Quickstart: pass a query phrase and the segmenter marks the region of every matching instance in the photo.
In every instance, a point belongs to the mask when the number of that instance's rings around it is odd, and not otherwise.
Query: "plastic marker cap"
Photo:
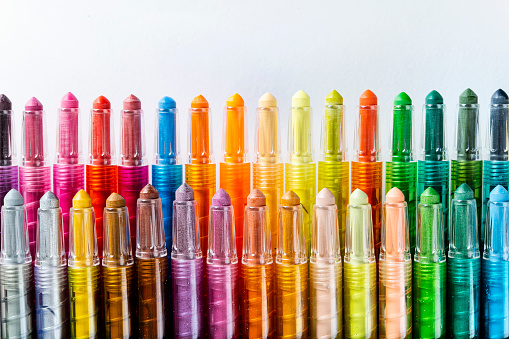
[[[209,104],[207,100],[201,95],[199,95],[192,100],[191,104],[191,108],[209,108]]]
[[[61,108],[68,108],[66,109],[73,108],[79,108],[79,102],[77,98],[70,92],[66,93],[61,100]]]
[[[212,206],[230,206],[231,204],[231,199],[227,192],[223,189],[219,189],[214,195],[212,199]]]
[[[386,195],[386,202],[389,203],[402,203],[405,201],[405,197],[401,190],[396,187],[393,187]]]
[[[227,107],[240,107],[244,106],[244,101],[242,97],[237,93],[235,93],[235,94],[228,98],[226,104]]]
[[[308,94],[302,90],[297,91],[292,97],[292,107],[310,107],[310,98]]]
[[[25,111],[38,111],[43,110],[43,106],[41,102],[37,99],[34,97],[32,97],[25,105]]]
[[[184,183],[176,190],[175,195],[175,200],[178,201],[193,201],[194,199],[194,190],[186,183]]]
[[[132,94],[131,93],[123,102],[123,110],[137,110],[141,109],[141,102],[139,98]]]
[[[412,105],[412,101],[410,97],[405,92],[401,92],[395,97],[394,102],[394,106],[399,106]]]
[[[10,100],[6,95],[2,94],[0,96],[0,109],[1,111],[6,110],[11,110],[12,108],[12,104]]]
[[[21,206],[23,205],[23,198],[21,194],[16,190],[12,189],[5,195],[4,200],[4,206],[8,207]]]
[[[286,206],[296,206],[300,205],[300,199],[298,195],[294,192],[292,190],[289,190],[282,196],[281,201],[281,205]]]
[[[364,92],[363,92],[361,96],[360,95],[359,104],[360,106],[364,106],[377,105],[377,96],[369,89]]]
[[[277,107],[277,101],[276,99],[271,93],[267,92],[259,99],[259,107],[266,107],[264,108],[271,107]]]
[[[247,200],[247,206],[250,207],[261,207],[266,205],[266,198],[264,194],[259,189],[255,189],[248,195]]]
[[[105,97],[101,95],[102,96],[100,96],[94,100],[93,105],[93,109],[100,110],[107,109],[111,109],[111,105],[109,100]]]
[[[318,194],[316,197],[316,205],[321,206],[330,206],[335,204],[335,198],[332,192],[327,188],[323,188]]]
[[[90,197],[87,192],[85,192],[82,188],[73,198],[73,208],[88,208],[92,207],[92,202]]]
[[[474,91],[473,91],[469,88],[468,88],[460,95],[459,100],[459,104],[477,104],[478,102],[478,97]]]
[[[454,193],[454,200],[470,200],[474,199],[474,193],[470,187],[465,183],[462,183]]]
[[[421,194],[420,201],[423,204],[429,205],[436,204],[440,203],[440,197],[438,193],[431,187],[429,187]]]
[[[368,196],[362,190],[358,189],[355,189],[350,196],[350,197],[349,201],[351,205],[357,206],[364,205],[368,204],[369,200]]]
[[[443,104],[443,98],[440,93],[435,90],[432,90],[428,95],[425,100],[425,104],[428,105],[436,105]]]
[[[48,190],[42,197],[39,202],[41,210],[42,209],[54,209],[59,207],[59,200],[57,196],[52,192]]]
[[[509,104],[509,97],[506,92],[501,89],[499,89],[492,95],[491,100],[491,105],[500,105]]]
[[[114,192],[107,198],[106,203],[106,207],[109,208],[118,208],[125,207],[125,200],[122,196],[117,193]]]
[[[326,97],[326,105],[343,105],[343,98],[336,90],[332,90]]]
[[[161,110],[167,110],[176,108],[176,103],[174,99],[168,96],[164,96],[158,103],[158,108]]]
[[[509,202],[509,193],[502,185],[498,185],[491,191],[490,196],[490,201],[493,202]]]

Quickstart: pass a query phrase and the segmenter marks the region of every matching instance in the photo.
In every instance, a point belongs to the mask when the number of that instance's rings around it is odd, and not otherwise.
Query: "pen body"
[[[507,189],[509,188],[509,161],[487,160],[483,160],[483,168],[482,172],[483,176],[483,183],[482,194],[483,198],[482,211],[482,219],[477,219],[482,221],[482,229],[481,234],[484,238],[487,220],[486,220],[488,204],[491,191],[498,185],[500,185]],[[484,248],[480,247],[482,249]]]
[[[483,334],[485,338],[495,339],[496,338],[509,338],[509,286],[506,281],[509,281],[509,261],[494,261],[483,259],[482,266],[482,294],[483,312],[482,316],[483,320]]]
[[[18,170],[19,172],[18,166],[0,166],[0,206],[4,206],[4,198],[7,193],[12,189],[18,189]],[[0,117],[1,120],[1,114]]]

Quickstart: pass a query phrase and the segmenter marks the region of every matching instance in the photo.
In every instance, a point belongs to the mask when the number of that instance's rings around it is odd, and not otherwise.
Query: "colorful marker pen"
[[[421,136],[421,146],[418,164],[418,182],[417,186],[418,202],[422,194],[427,188],[431,187],[439,194],[443,215],[442,220],[444,227],[444,238],[446,246],[448,241],[449,192],[449,167],[448,154],[446,142],[446,125],[445,106],[441,95],[434,90],[426,97],[423,109],[423,121],[424,131]]]
[[[188,160],[185,166],[185,182],[193,188],[197,203],[202,252],[207,254],[208,242],[209,210],[213,196],[216,190],[216,165],[213,160],[212,152],[213,148],[212,144],[211,113],[208,101],[201,95],[194,98],[189,111],[188,146]]]
[[[61,207],[63,219],[64,239],[64,245],[67,254],[69,243],[69,212],[72,205],[72,200],[74,196],[80,189],[84,189],[85,185],[84,181],[85,179],[81,139],[81,120],[78,100],[70,91],[62,98],[60,107],[58,111],[57,152],[55,162],[53,165],[53,187],[55,194],[58,198]]]
[[[33,96],[26,104],[23,113],[23,125],[22,154],[21,165],[19,168],[19,186],[26,208],[31,257],[35,258],[35,247],[37,216],[37,210],[39,207],[39,200],[45,193],[51,189],[51,169],[47,160],[46,129],[44,117],[43,105]]]
[[[36,257],[34,262],[36,314],[37,338],[68,338],[70,326],[69,319],[69,297],[67,273],[67,262],[64,244],[62,213],[57,196],[49,191],[41,198],[38,214],[36,245]]]
[[[371,206],[372,210],[372,221],[376,259],[378,261],[378,253],[380,246],[380,232],[382,217],[382,183],[383,163],[380,159],[379,134],[378,127],[378,112],[377,97],[372,91],[367,90],[360,96],[359,107],[359,112],[357,116],[357,131],[355,134],[355,161],[352,161],[351,188],[352,192],[357,189],[362,190],[368,197],[368,202]]]
[[[84,190],[80,190],[73,198],[73,206],[70,211],[70,220],[68,272],[69,279],[70,305],[71,338],[100,338],[100,333],[100,262],[98,256],[97,241],[95,223],[95,214],[91,198]]]
[[[256,159],[253,165],[253,189],[260,189],[265,196],[268,211],[269,223],[269,227],[271,234],[271,244],[274,254],[277,243],[278,215],[281,197],[284,192],[284,165],[281,161],[281,144],[279,132],[279,115],[276,98],[270,93],[265,93],[259,100],[256,119],[255,147]]]
[[[302,207],[299,196],[290,190],[282,196],[279,217],[275,266],[276,314],[276,324],[277,338],[308,338],[308,328],[308,266],[305,243]]]
[[[275,314],[274,301],[274,280],[272,246],[270,242],[271,237],[268,220],[268,209],[266,203],[266,198],[260,190],[255,189],[247,196],[247,205],[245,209],[244,238],[241,271],[242,283],[243,336],[250,338],[275,338],[274,318]]]
[[[149,168],[145,158],[144,124],[143,111],[141,108],[141,101],[132,94],[124,100],[121,115],[121,128],[120,161],[118,167],[118,192],[125,200],[125,204],[129,212],[130,233],[132,246],[134,247],[136,243],[136,206],[140,191],[148,184],[149,176],[148,172]]]
[[[483,252],[482,265],[482,281],[483,285],[481,289],[482,293],[483,310],[482,319],[482,333],[484,338],[495,339],[509,337],[509,239],[509,220],[507,217],[509,214],[509,193],[503,186],[499,185],[492,190],[488,204],[488,211],[486,229],[485,247]]]
[[[409,232],[408,236],[410,243],[411,253],[413,253],[415,248],[415,231],[417,220],[417,162],[414,161],[414,128],[415,124],[414,113],[414,109],[411,99],[405,92],[402,92],[395,97],[393,107],[392,122],[389,159],[386,163],[386,192],[389,192],[393,187],[397,187],[404,195],[408,210],[408,220]]]
[[[316,204],[313,208],[313,221],[309,270],[310,316],[311,338],[342,338],[343,325],[342,284],[342,269],[340,239],[340,230],[338,226],[338,212],[335,203],[336,199],[333,193],[327,188],[323,188],[316,197]]]
[[[155,160],[152,166],[152,184],[158,191],[162,204],[166,245],[167,250],[172,247],[172,224],[173,202],[175,198],[175,192],[183,182],[183,170],[180,157],[179,126],[178,111],[176,107],[176,103],[172,98],[165,96],[159,101],[158,106],[155,133],[156,133],[155,150]]]
[[[456,123],[456,127],[455,150],[451,162],[451,199],[454,199],[454,193],[464,182],[473,190],[477,208],[477,221],[482,221],[482,184],[483,174],[482,176],[483,163],[481,159],[481,153],[479,127],[479,112],[478,97],[472,90],[468,88],[460,95]],[[483,247],[484,231],[482,223],[479,228],[479,234],[477,239],[481,248]]]
[[[112,193],[106,201],[106,206],[104,210],[104,224],[103,233],[104,244],[102,262],[102,273],[104,308],[104,318],[106,338],[131,338],[136,336],[137,327],[134,319],[136,315],[135,310],[136,305],[134,260],[132,254],[130,236],[129,214],[123,197],[116,193]]]
[[[344,290],[345,338],[366,338],[373,339],[377,338],[377,293],[376,262],[373,238],[372,211],[368,195],[357,188],[350,196],[347,212],[347,226],[345,236],[344,277]]]
[[[0,94],[0,206],[3,206],[3,200],[5,195],[12,189],[18,189],[18,168],[16,160],[15,135],[15,129],[12,111],[12,104],[8,97],[3,94]]]
[[[34,321],[35,311],[33,305],[34,296],[33,283],[32,258],[30,252],[28,239],[27,220],[25,219],[26,211],[21,194],[13,188],[4,196],[4,205],[2,206],[0,268],[0,300],[1,310],[0,314],[1,326],[1,338],[34,338]]]
[[[380,324],[380,338],[412,338],[412,261],[409,240],[409,227],[408,208],[403,192],[396,187],[387,192],[383,210],[382,239],[379,262],[379,270],[380,292],[379,298]]]
[[[246,108],[242,97],[236,93],[227,100],[224,116],[223,145],[223,152],[224,156],[223,160],[220,164],[220,188],[223,188],[231,198],[235,219],[235,228],[237,253],[242,253],[244,216],[244,211],[250,190],[251,182],[251,166],[248,155],[247,121]]]
[[[99,96],[94,102],[90,120],[89,159],[86,169],[86,191],[91,197],[96,219],[96,232],[97,238],[98,252],[102,257],[103,215],[103,211],[105,207],[107,198],[113,193],[117,191],[117,167],[115,163],[113,130],[111,128],[113,125],[113,119],[111,105],[108,99],[103,96]]]
[[[444,242],[443,215],[441,197],[433,188],[429,187],[421,194],[418,209],[418,222],[416,232],[416,246],[413,265],[413,337],[418,338],[445,338],[446,332],[445,322],[446,314],[446,259]]]
[[[313,161],[312,126],[312,111],[310,105],[310,98],[304,91],[300,90],[293,95],[292,100],[292,105],[289,122],[289,128],[288,141],[290,158],[288,163],[285,164],[285,191],[292,190],[299,196],[303,211],[302,210],[304,233],[307,254],[308,258],[310,251],[311,237],[312,207],[315,201],[316,191],[316,165]]]
[[[480,338],[480,294],[481,262],[478,239],[477,211],[474,191],[464,182],[454,193],[454,197],[451,201],[451,213],[448,256],[447,263],[447,322],[448,332],[451,338]]]
[[[231,199],[224,189],[219,189],[213,198],[210,210],[210,217],[207,259],[208,310],[209,308],[208,321],[209,336],[213,338],[239,338],[241,333],[240,326],[240,310],[238,264],[235,242],[235,230],[233,206],[231,204]]]
[[[490,111],[487,138],[487,144],[483,151],[485,151],[483,171],[483,195],[482,218],[482,228],[487,227],[486,214],[490,193],[496,186],[500,185],[507,189],[509,188],[509,151],[509,97],[502,89],[498,89],[491,97]],[[481,231],[483,237],[486,234]],[[483,250],[482,245],[479,249]]]
[[[327,95],[325,105],[322,128],[320,161],[318,163],[318,189],[320,192],[323,188],[327,188],[333,193],[337,207],[340,233],[339,234],[341,253],[344,253],[344,238],[346,226],[346,208],[348,204],[349,192],[349,162],[345,161],[347,152],[346,143],[345,116],[345,109],[342,96],[335,89]]]
[[[161,200],[156,189],[150,183],[142,189],[137,204],[137,227],[136,266],[138,282],[138,306],[139,338],[153,338],[162,339],[170,336],[169,329],[170,318],[168,294],[169,285],[168,276],[168,262],[165,242]]]
[[[197,208],[197,203],[194,197],[194,192],[188,184],[184,183],[176,190],[173,205],[173,241],[171,257],[171,261],[173,296],[173,317],[175,338],[201,338],[205,335],[206,327],[204,319],[203,276],[203,264],[198,223]]]

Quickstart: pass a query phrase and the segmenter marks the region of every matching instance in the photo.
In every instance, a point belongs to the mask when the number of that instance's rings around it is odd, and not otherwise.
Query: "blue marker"
[[[488,203],[488,209],[486,229],[485,246],[482,263],[483,285],[482,292],[484,307],[483,338],[509,338],[509,287],[508,283],[509,279],[509,193],[503,186],[499,185],[490,192],[490,199]]]

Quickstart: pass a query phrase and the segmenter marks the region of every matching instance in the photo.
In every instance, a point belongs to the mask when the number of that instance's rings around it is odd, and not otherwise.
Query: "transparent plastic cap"
[[[509,261],[509,194],[503,186],[499,185],[490,193],[490,199],[488,202],[485,235],[483,258],[487,260],[498,261]]]
[[[58,198],[52,192],[48,192],[41,198],[40,207],[37,212],[36,250],[35,266],[65,266],[67,263],[65,255],[64,237],[62,215],[62,210],[59,206]],[[47,204],[54,204],[52,206]]]
[[[459,104],[457,107],[457,112],[455,122],[455,127],[454,150],[451,159],[454,160],[464,160],[466,161],[479,160],[481,156],[481,143],[479,129],[479,104]]]
[[[23,204],[21,195],[16,190],[12,190],[8,194],[14,191],[21,203],[11,204],[4,203],[1,209],[1,241],[0,264],[11,265],[28,263],[32,262],[29,245],[28,230],[28,226],[26,216],[26,209]]]
[[[112,127],[114,126],[112,111],[112,109],[91,109],[89,143],[89,165],[115,165],[115,160],[114,131]]]
[[[283,202],[284,196],[283,197],[278,217],[279,221],[278,224],[277,241],[276,262],[282,264],[297,265],[307,263],[306,247],[304,233],[303,217],[302,212],[302,207],[299,203],[295,205],[288,205]]]
[[[83,163],[81,131],[80,125],[82,127],[80,109],[78,108],[62,108],[58,108],[57,137],[56,158],[55,162],[59,164],[78,164]]]
[[[145,259],[161,258],[167,256],[167,252],[165,240],[165,236],[163,222],[162,207],[161,198],[149,199],[139,198],[137,201],[137,231],[136,258]]]
[[[409,238],[408,208],[407,204],[404,200],[404,195],[399,189],[393,188],[386,194],[386,201],[383,205],[382,232],[381,237],[380,260],[385,260],[389,258],[398,261],[405,261],[411,259]]]
[[[45,112],[41,110],[28,111],[26,109],[23,113],[22,134],[23,134],[21,154],[21,166],[40,167],[49,165],[48,158],[48,151],[46,133]]]
[[[234,212],[233,208],[230,204],[229,206],[211,206],[210,209],[208,239],[208,243],[207,264],[236,264],[238,261],[236,250],[234,216]]]
[[[180,164],[181,162],[180,156],[179,115],[177,108],[170,108],[166,109],[160,108],[156,111],[155,144],[155,165],[169,165]]]
[[[121,126],[120,149],[120,164],[124,166],[141,166],[147,163],[146,159],[144,131],[144,115],[142,109],[137,109],[133,110],[121,110]]]
[[[492,103],[490,106],[489,121],[487,125],[486,142],[484,160],[500,161],[505,161],[509,160],[509,104],[496,104]]]
[[[213,163],[213,146],[212,142],[213,138],[212,134],[211,121],[212,116],[210,108],[189,108],[188,131],[188,163],[193,164],[208,164]]]
[[[68,265],[71,267],[82,267],[95,266],[99,265],[98,251],[96,230],[95,223],[95,215],[93,207],[77,208],[73,207],[70,211],[69,242],[69,254]]]
[[[421,195],[421,199],[418,208],[418,221],[416,233],[416,245],[414,259],[419,262],[438,263],[445,262],[446,258],[445,254],[444,237],[444,231],[442,205],[440,201],[440,197],[436,191],[432,188],[427,188]]]
[[[0,126],[3,126],[0,129],[0,166],[11,166],[16,165],[16,149],[15,126],[15,119],[12,113],[12,110],[0,110]]]
[[[179,259],[190,260],[203,258],[200,242],[199,223],[197,213],[197,204],[196,200],[186,201],[177,201],[176,199],[173,203],[173,224],[172,231],[173,235],[172,240],[172,251],[171,255],[172,259]]]
[[[270,240],[271,236],[268,219],[268,210],[267,206],[246,206],[245,211],[243,237],[243,246],[242,263],[248,265],[264,265],[273,263],[272,252]]]
[[[422,121],[421,125],[423,129],[421,135],[421,139],[419,156],[419,160],[432,161],[448,160],[447,139],[446,134],[447,130],[446,117],[446,109],[444,104],[425,104],[423,107]]]
[[[256,122],[255,145],[256,161],[262,163],[277,163],[281,161],[281,143],[279,129],[280,124],[278,107],[258,107],[257,112]]]
[[[355,161],[366,162],[375,162],[380,160],[379,127],[378,115],[379,105],[358,105],[358,113],[356,117],[356,131],[354,135]]]
[[[291,163],[302,164],[313,162],[312,119],[312,109],[308,106],[300,106],[298,107],[292,107],[290,112],[288,136],[288,146]]]
[[[414,160],[415,147],[414,143],[415,137],[415,126],[417,122],[415,118],[415,111],[413,105],[393,105],[392,119],[390,121],[390,132],[391,130],[389,141],[390,148],[389,153],[389,161],[405,162],[409,162]]]
[[[222,151],[224,156],[223,161],[227,163],[241,163],[249,161],[248,152],[248,142],[247,119],[247,112],[245,106],[231,107],[226,106],[224,110],[223,131]]]
[[[478,233],[478,227],[476,201],[474,197],[474,193],[470,187],[466,184],[462,184],[454,193],[454,198],[451,202],[451,224],[449,230],[449,245],[448,258],[458,258],[471,259],[480,257]]]
[[[376,261],[374,247],[372,219],[372,211],[371,206],[368,202],[368,198],[366,194],[357,188],[350,196],[350,203],[347,207],[347,219],[345,235],[345,250],[344,263],[358,264],[373,263]]]
[[[127,207],[105,207],[103,215],[103,250],[102,265],[105,267],[115,267],[131,265],[134,263],[131,246],[129,218]]]
[[[324,106],[324,114],[322,118],[321,129],[320,148],[321,150],[319,160],[338,162],[346,160],[347,151],[346,142],[346,134],[345,117],[346,107],[343,105],[330,105],[328,104]]]
[[[310,262],[313,263],[335,264],[341,262],[341,254],[337,207],[335,204],[329,205],[317,205],[319,204],[313,206],[313,221],[312,230],[311,249]]]

